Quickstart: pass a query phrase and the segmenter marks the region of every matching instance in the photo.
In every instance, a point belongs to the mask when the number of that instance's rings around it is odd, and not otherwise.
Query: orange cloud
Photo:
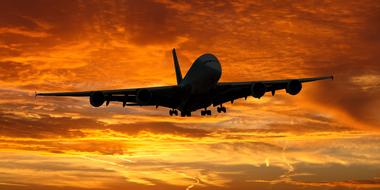
[[[272,189],[298,189],[343,188],[378,189],[378,154],[379,98],[378,81],[379,75],[379,3],[374,1],[315,2],[307,1],[276,2],[260,1],[209,1],[205,2],[195,1],[177,2],[169,0],[117,1],[0,1],[0,112],[0,189],[56,189],[112,189],[123,187],[135,189],[229,189]],[[170,51],[173,46],[177,48],[183,74],[195,59],[206,51],[215,54],[223,65],[222,81],[262,80],[335,74],[334,81],[304,85],[302,93],[293,97],[279,91],[274,97],[267,95],[261,99],[236,100],[233,105],[227,104],[228,114],[202,118],[197,111],[192,118],[169,117],[165,108],[125,107],[112,102],[108,108],[91,108],[86,98],[33,98],[34,91],[61,91],[107,89],[176,84]],[[327,173],[335,173],[327,179],[322,176]]]

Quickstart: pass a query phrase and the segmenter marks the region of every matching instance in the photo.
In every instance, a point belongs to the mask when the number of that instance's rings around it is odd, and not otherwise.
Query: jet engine
[[[251,88],[251,92],[252,96],[256,98],[260,98],[265,94],[266,90],[266,86],[262,83],[258,82],[260,83],[256,83],[252,84]]]
[[[137,92],[136,99],[137,103],[142,104],[148,104],[151,100],[153,96],[151,91],[146,89],[142,89]]]
[[[99,91],[97,91],[93,92],[90,96],[90,104],[94,107],[98,107],[102,105],[105,101],[105,97],[103,93]]]
[[[300,81],[298,80],[293,80],[291,81],[287,84],[286,93],[293,95],[294,95],[298,94],[301,90],[302,89],[302,85]]]

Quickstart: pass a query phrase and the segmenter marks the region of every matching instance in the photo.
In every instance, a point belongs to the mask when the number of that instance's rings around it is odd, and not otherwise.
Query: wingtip
[[[35,90],[34,96],[36,97],[41,95],[41,93],[39,93],[36,91]]]

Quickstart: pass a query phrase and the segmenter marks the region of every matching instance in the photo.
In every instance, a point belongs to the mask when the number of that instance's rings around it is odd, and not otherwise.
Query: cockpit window
[[[204,62],[204,64],[215,61],[213,60],[207,60]]]

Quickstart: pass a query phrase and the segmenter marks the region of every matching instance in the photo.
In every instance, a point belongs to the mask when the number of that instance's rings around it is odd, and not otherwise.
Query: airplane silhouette
[[[260,99],[266,92],[270,92],[274,96],[276,90],[285,89],[286,93],[293,95],[298,94],[302,88],[302,83],[329,79],[333,79],[333,76],[328,76],[312,78],[287,79],[283,80],[250,81],[244,82],[218,82],[222,73],[221,65],[217,58],[213,55],[208,53],[202,55],[196,59],[183,79],[175,49],[172,52],[177,81],[177,85],[156,87],[123,89],[74,92],[38,93],[35,96],[60,96],[83,97],[89,97],[90,104],[95,107],[99,107],[105,103],[107,107],[111,101],[121,102],[123,106],[156,106],[156,108],[160,106],[170,108],[169,112],[170,116],[177,115],[179,110],[182,117],[191,116],[191,113],[199,109],[205,109],[201,111],[201,116],[211,115],[211,110],[207,109],[210,105],[217,106],[217,113],[226,112],[226,107],[223,106],[223,103],[229,102],[233,103],[234,100],[241,98],[246,98],[249,96]]]

